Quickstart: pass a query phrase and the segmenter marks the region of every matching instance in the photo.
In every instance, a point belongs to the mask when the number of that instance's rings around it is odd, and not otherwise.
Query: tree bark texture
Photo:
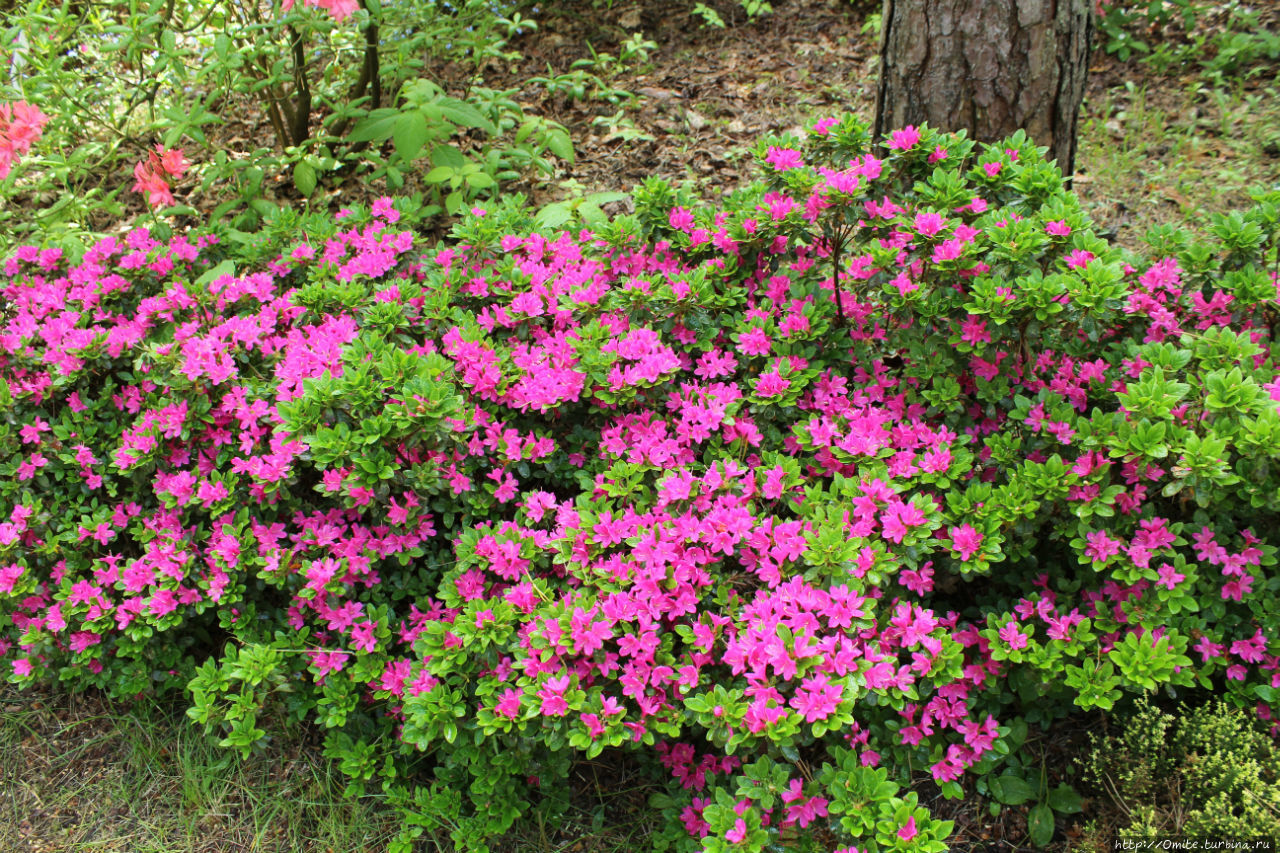
[[[875,128],[877,137],[897,128],[925,123],[945,131],[967,130],[978,141],[997,141],[1021,128],[1057,162],[1068,179],[1074,172],[1078,111],[1084,95],[1092,35],[1091,0],[883,0],[880,82],[877,97]]]

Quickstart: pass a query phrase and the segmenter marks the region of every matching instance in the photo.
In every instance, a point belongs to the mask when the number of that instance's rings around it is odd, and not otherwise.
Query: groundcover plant
[[[1276,327],[1278,194],[1211,223],[1207,242],[1169,228],[1152,233],[1148,259],[1124,254],[1096,235],[1054,166],[1024,137],[992,145],[909,127],[875,144],[851,117],[758,144],[762,178],[715,209],[656,179],[634,191],[635,212],[581,231],[539,232],[520,196],[471,212],[439,247],[415,239],[413,204],[388,200],[331,219],[281,212],[254,241],[142,229],[72,252],[29,245],[4,262],[0,291],[0,661],[17,684],[54,680],[128,696],[187,689],[193,718],[246,754],[290,720],[318,724],[356,794],[375,790],[403,814],[400,850],[424,833],[446,832],[463,849],[482,849],[528,808],[556,811],[574,760],[630,752],[668,782],[650,804],[668,819],[654,843],[679,850],[944,850],[949,831],[904,786],[924,775],[950,797],[1005,787],[1025,729],[1148,691],[1213,691],[1268,721],[1280,704],[1280,611],[1275,562],[1280,389],[1270,348]]]

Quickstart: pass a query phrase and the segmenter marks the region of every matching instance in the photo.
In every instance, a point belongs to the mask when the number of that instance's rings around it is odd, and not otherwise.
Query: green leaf
[[[557,202],[546,205],[538,213],[536,219],[538,227],[550,229],[560,226],[572,218],[572,212],[566,204]]]
[[[437,166],[429,171],[424,177],[424,181],[430,184],[439,184],[444,183],[454,176],[455,170],[449,166]]]
[[[664,793],[655,793],[649,797],[648,803],[651,808],[662,810],[676,808],[676,803],[670,796]]]
[[[445,205],[446,212],[450,215],[456,214],[463,204],[464,198],[461,192],[455,191],[446,196]]]
[[[386,108],[374,111],[358,122],[346,138],[348,142],[384,141],[392,136],[400,111],[390,108]]]
[[[430,158],[432,165],[437,167],[448,166],[456,171],[463,169],[468,163],[467,159],[458,148],[449,144],[441,144],[433,147]]]
[[[547,135],[546,140],[548,148],[559,158],[572,164],[574,160],[574,152],[572,144],[567,132],[558,129],[550,131]]]
[[[601,205],[623,200],[629,197],[628,193],[612,191],[606,191],[589,194],[585,197],[585,201],[597,205]]]
[[[1047,803],[1057,812],[1063,814],[1076,814],[1082,812],[1082,799],[1072,786],[1063,783],[1048,793]]]
[[[1037,848],[1042,848],[1049,844],[1054,835],[1055,821],[1053,811],[1047,803],[1039,803],[1031,809],[1028,816],[1028,828],[1030,839]]]
[[[534,131],[538,129],[540,123],[535,119],[529,119],[519,128],[514,139],[517,144],[523,143]]]
[[[393,131],[393,141],[397,154],[406,162],[416,159],[424,146],[431,136],[431,130],[424,115],[419,111],[412,111],[401,114],[395,121]]]
[[[579,215],[585,223],[593,228],[598,228],[607,223],[608,219],[606,215],[598,206],[593,203],[587,201],[579,206],[578,211]]]
[[[491,176],[483,172],[476,172],[467,176],[466,181],[468,185],[474,189],[485,189],[495,186],[495,182]]]
[[[454,123],[462,126],[481,129],[491,136],[497,135],[498,131],[491,121],[487,118],[472,104],[466,101],[448,97],[440,99],[437,103],[445,117]]]
[[[193,284],[197,287],[202,287],[223,276],[234,276],[236,271],[235,263],[229,259],[223,261],[214,267],[202,274]]]
[[[1036,790],[1030,783],[1018,776],[1000,776],[990,778],[988,784],[993,796],[1001,803],[1007,805],[1020,805],[1033,799],[1036,795]]]
[[[293,171],[293,179],[295,186],[302,195],[309,198],[315,190],[317,183],[317,176],[314,167],[305,161],[300,161],[295,164]]]

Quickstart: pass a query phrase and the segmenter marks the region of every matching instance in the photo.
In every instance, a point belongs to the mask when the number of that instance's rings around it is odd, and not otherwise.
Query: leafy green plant
[[[1077,791],[1068,782],[1061,782],[1053,788],[1049,788],[1047,768],[1043,755],[1035,759],[1025,747],[1029,729],[1026,719],[1016,718],[1009,725],[998,728],[999,738],[992,752],[974,767],[973,771],[978,777],[976,788],[978,792],[990,798],[989,809],[992,816],[998,816],[1004,807],[1018,807],[1030,804],[1027,817],[1028,838],[1038,849],[1047,846],[1053,838],[1058,816],[1066,817],[1082,812],[1082,801]],[[945,782],[942,787],[947,796],[960,796],[961,792],[956,782]]]
[[[1272,62],[1280,56],[1280,35],[1266,28],[1255,11],[1233,4],[1226,9],[1226,20],[1222,26],[1209,29],[1200,25],[1215,9],[1199,0],[1152,0],[1148,2],[1107,2],[1097,20],[1100,38],[1106,51],[1127,62],[1134,54],[1144,54],[1143,62],[1158,74],[1166,74],[1172,68],[1192,63],[1199,65],[1208,79],[1218,86],[1229,85],[1228,77],[1250,78],[1268,73]],[[1167,38],[1162,35],[1173,22],[1182,28],[1182,37]]]
[[[1193,31],[1199,18],[1205,13],[1200,0],[1141,0],[1134,2],[1117,1],[1099,3],[1101,13],[1096,20],[1100,37],[1107,52],[1117,55],[1122,61],[1126,61],[1135,53],[1148,54],[1152,47],[1136,33],[1158,29],[1177,19],[1188,33]]]
[[[633,102],[634,94],[627,90],[613,86],[603,78],[581,66],[563,74],[555,74],[549,66],[547,75],[530,78],[529,83],[541,86],[551,97],[562,97],[570,101],[603,101],[615,105]]]
[[[399,98],[400,106],[372,111],[356,125],[348,136],[351,142],[393,142],[393,154],[369,173],[371,178],[385,177],[392,186],[403,186],[406,174],[418,160],[427,160],[431,166],[421,180],[432,189],[437,206],[451,215],[480,195],[488,196],[502,180],[519,175],[518,167],[536,169],[549,175],[554,169],[544,154],[552,152],[571,161],[573,153],[567,132],[562,126],[538,117],[525,120],[516,103],[487,89],[476,93],[478,103],[446,96],[441,88],[424,79],[407,82]],[[467,130],[478,130],[491,139],[518,123],[513,145],[508,148],[482,142],[473,158],[451,140]]]
[[[721,15],[713,8],[701,2],[697,2],[693,8],[693,13],[698,16],[703,20],[705,26],[709,26],[721,29],[725,29],[727,25]]]
[[[773,13],[773,6],[766,0],[739,0],[739,6],[746,16],[747,22],[754,22]],[[702,19],[703,25],[723,29],[728,26],[720,12],[714,8],[702,2],[697,2],[692,10],[695,15]]]
[[[608,219],[601,206],[630,198],[629,194],[617,192],[586,192],[577,181],[568,181],[561,184],[568,196],[564,199],[546,204],[538,211],[535,221],[540,228],[551,229],[561,228],[576,218],[589,228],[604,225]]]
[[[625,142],[644,141],[651,141],[654,137],[640,129],[632,118],[626,115],[623,110],[619,110],[611,116],[598,116],[592,119],[592,126],[602,129],[606,141],[618,139]]]

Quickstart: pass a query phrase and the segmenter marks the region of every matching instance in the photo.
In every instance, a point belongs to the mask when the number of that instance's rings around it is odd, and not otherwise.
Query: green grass
[[[315,732],[300,729],[277,737],[266,751],[245,760],[206,737],[183,714],[179,699],[169,704],[115,702],[97,695],[38,690],[24,692],[0,684],[0,851],[18,853],[350,853],[383,851],[397,829],[396,817],[375,798],[344,799],[345,781],[334,764],[322,756]],[[652,789],[631,763],[606,756],[576,765],[573,771],[574,796],[555,825],[534,811],[493,849],[499,853],[619,853],[647,848],[656,817],[646,804]],[[419,841],[421,851],[452,850],[444,837]]]
[[[266,753],[244,760],[212,743],[175,708],[156,705],[128,707],[91,697],[1,688],[0,693],[0,850],[102,853],[236,853],[240,851],[309,851],[342,853],[384,850],[395,823],[374,801],[344,799],[341,777],[301,734],[275,743]]]
[[[1228,87],[1212,85],[1202,76],[1186,80],[1154,79],[1113,88],[1085,105],[1080,129],[1076,190],[1096,223],[1114,229],[1121,244],[1135,247],[1150,226],[1173,221],[1199,231],[1208,223],[1212,213],[1248,207],[1250,190],[1273,187],[1280,178],[1280,78],[1248,89],[1238,81]]]

